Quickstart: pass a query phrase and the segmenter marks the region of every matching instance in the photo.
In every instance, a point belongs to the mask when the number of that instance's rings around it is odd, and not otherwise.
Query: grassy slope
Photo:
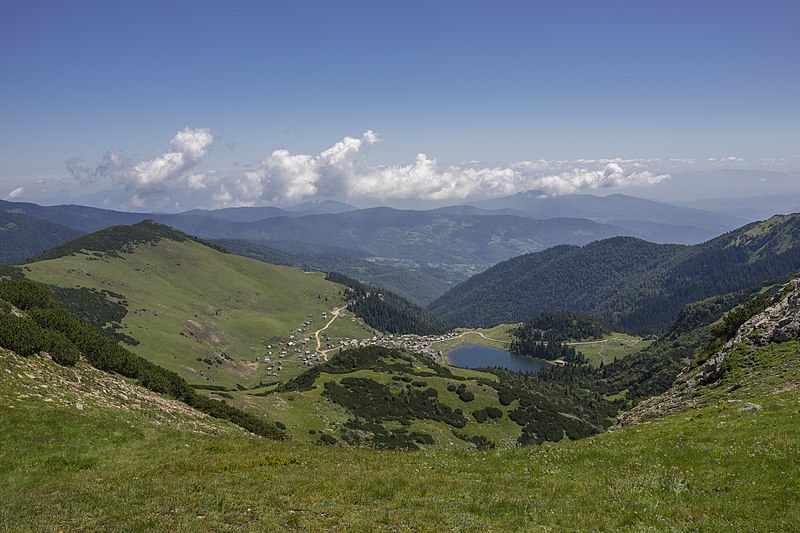
[[[795,504],[800,485],[800,389],[783,387],[783,391],[746,386],[703,408],[575,442],[488,452],[427,451],[416,453],[386,452],[267,441],[229,433],[213,437],[165,427],[146,404],[135,416],[114,406],[92,405],[82,411],[50,400],[54,388],[46,389],[3,359],[0,378],[0,530],[245,530],[374,530],[387,527],[398,530],[640,530],[787,531],[800,529],[800,511]],[[797,344],[782,345],[763,360],[796,358]],[[782,384],[798,380],[797,366],[781,365]],[[763,411],[741,410],[741,400],[757,401]]]
[[[617,332],[613,332],[596,341],[567,342],[584,355],[588,364],[597,367],[602,363],[607,364],[612,362],[616,359],[621,359],[646,347],[652,342],[639,337]]]
[[[462,334],[458,337],[444,341],[432,343],[431,348],[438,351],[448,352],[454,349],[460,344],[467,343],[478,344],[506,350],[513,338],[510,332],[517,325],[501,324],[491,328],[481,328],[469,329],[457,328],[455,332]]]
[[[324,280],[321,274],[310,274],[222,253],[192,241],[161,240],[156,244],[138,244],[132,253],[123,253],[118,257],[77,254],[61,258],[28,264],[24,267],[27,278],[64,287],[82,286],[113,291],[125,295],[129,303],[129,313],[122,322],[123,330],[140,341],[132,350],[158,364],[179,373],[191,382],[232,387],[236,382],[249,387],[267,378],[265,364],[255,365],[255,357],[264,355],[274,336],[288,338],[291,330],[299,326],[312,315],[316,322],[305,336],[324,325],[321,313],[343,305],[342,288]],[[369,334],[364,328],[348,319],[338,319],[327,332],[332,336],[365,337]],[[302,369],[296,358],[287,359],[281,378],[290,378]],[[190,319],[203,327],[193,335],[181,335]],[[215,355],[223,351],[232,359],[209,365],[201,359],[215,360]]]

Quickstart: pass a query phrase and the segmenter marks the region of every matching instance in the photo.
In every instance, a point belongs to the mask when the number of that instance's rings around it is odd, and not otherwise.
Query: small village
[[[288,338],[275,337],[266,347],[265,355],[256,358],[256,362],[266,365],[267,376],[279,378],[285,361],[293,359],[305,366],[313,366],[326,361],[330,353],[341,349],[356,348],[377,344],[415,352],[427,356],[440,363],[446,363],[445,354],[440,350],[433,349],[434,345],[454,339],[461,334],[451,331],[441,335],[433,335],[421,336],[409,334],[400,335],[388,334],[377,335],[363,339],[340,339],[335,343],[324,330],[336,318],[343,318],[348,316],[343,309],[335,309],[330,312],[321,312],[321,319],[326,323],[326,327],[316,330],[311,329],[317,323],[311,313],[307,314],[307,319],[296,328],[291,330]]]

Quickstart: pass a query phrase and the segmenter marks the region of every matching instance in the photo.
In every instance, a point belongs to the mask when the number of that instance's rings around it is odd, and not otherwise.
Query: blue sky
[[[37,198],[67,187],[72,194],[113,187],[148,207],[186,195],[189,174],[204,194],[193,201],[231,205],[301,200],[343,186],[351,197],[393,198],[370,180],[405,183],[401,198],[460,199],[446,188],[449,179],[461,188],[473,179],[481,183],[470,194],[499,194],[577,169],[606,175],[605,186],[642,185],[671,173],[669,159],[735,158],[748,168],[797,171],[800,148],[800,3],[792,1],[732,2],[186,2],[40,2],[32,0],[6,2],[0,20],[0,197],[23,186],[16,199]],[[170,143],[183,130],[207,131],[213,139],[188,155]],[[183,159],[153,179],[133,170],[138,162],[158,162],[176,152]],[[346,154],[344,164],[319,155],[347,137],[363,142]],[[521,172],[514,162],[562,161],[496,186],[497,177]],[[126,158],[114,172],[98,172],[97,165],[112,147]],[[552,193],[592,189],[593,179],[568,177]],[[82,184],[72,178],[65,161],[83,160]],[[439,190],[414,185],[426,180],[432,171]],[[275,150],[286,150],[292,159],[273,159]],[[624,178],[646,167],[652,176]],[[377,133],[375,142],[363,136],[370,130]]]

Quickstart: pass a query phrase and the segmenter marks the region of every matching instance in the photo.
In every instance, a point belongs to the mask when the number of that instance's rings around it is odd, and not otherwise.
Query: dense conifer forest
[[[599,241],[583,246],[559,246],[537,253],[524,255],[502,263],[462,283],[431,304],[430,309],[452,323],[463,326],[485,327],[504,322],[521,322],[542,312],[563,309],[592,313],[615,329],[638,334],[665,334],[685,304],[709,297],[757,287],[800,269],[800,215],[777,215],[766,221],[748,225],[700,245],[688,246],[655,244],[633,238],[621,237]]]
[[[370,326],[381,331],[397,334],[410,334],[425,335],[445,332],[447,325],[433,313],[391,292],[364,284],[341,274],[333,272],[326,276],[327,280],[344,285],[348,288],[348,298],[353,300],[348,309],[358,315]]]

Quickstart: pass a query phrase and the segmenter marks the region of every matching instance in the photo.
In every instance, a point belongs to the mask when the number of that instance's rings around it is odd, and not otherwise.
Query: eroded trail
[[[466,331],[452,338],[460,338],[471,334],[475,334],[483,338],[483,339],[498,342],[509,344],[511,341],[492,338],[487,336],[481,332],[477,331]]]
[[[582,341],[566,342],[563,344],[570,346],[590,345],[597,344],[603,344],[612,341],[623,341],[628,340],[620,337],[619,337],[613,337],[594,341]]]
[[[320,336],[322,332],[326,330],[339,316],[339,312],[344,308],[342,306],[338,308],[333,308],[331,312],[332,316],[325,326],[321,328],[315,332],[316,346],[316,352],[322,356],[326,362],[328,359],[327,355],[327,351],[321,349],[321,340]]]

